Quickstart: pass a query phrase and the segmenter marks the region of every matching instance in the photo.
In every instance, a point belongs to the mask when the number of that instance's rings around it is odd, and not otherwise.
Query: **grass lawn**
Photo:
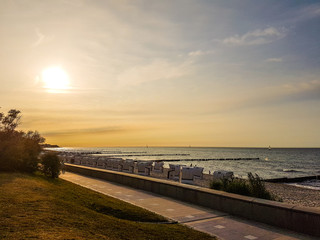
[[[18,173],[0,173],[0,239],[70,239],[83,239],[87,240],[100,239],[204,239],[216,239],[205,234],[186,227],[179,224],[158,224],[155,222],[164,222],[167,220],[161,216],[127,203],[95,192],[60,179],[52,180],[38,174],[34,175],[30,175]]]

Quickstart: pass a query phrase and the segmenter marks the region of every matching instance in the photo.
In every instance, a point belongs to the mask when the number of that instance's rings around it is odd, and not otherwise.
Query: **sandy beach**
[[[284,203],[294,204],[296,205],[308,207],[315,207],[320,208],[320,191],[318,190],[309,189],[301,187],[298,187],[286,184],[278,183],[270,183],[266,182],[265,185],[266,187],[269,191],[282,199]]]

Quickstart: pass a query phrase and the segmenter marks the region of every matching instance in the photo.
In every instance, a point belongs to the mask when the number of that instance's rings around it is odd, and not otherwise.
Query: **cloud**
[[[316,96],[319,100],[320,98],[320,81],[318,80],[315,80],[311,81],[301,82],[294,84],[289,84],[283,85],[283,88],[287,94],[293,96],[297,97],[302,96],[308,98],[313,98],[313,96]]]
[[[213,105],[215,107],[208,114],[218,114],[227,112],[231,112],[240,111],[245,109],[256,108],[262,108],[266,106],[277,106],[280,104],[294,103],[298,102],[311,101],[315,100],[318,101],[320,100],[320,80],[312,80],[303,82],[291,83],[267,87],[257,90],[253,92],[241,94],[234,98],[221,99]]]
[[[187,60],[180,62],[175,62],[164,59],[157,59],[146,65],[135,66],[123,72],[118,76],[118,80],[120,84],[125,85],[138,85],[142,83],[160,80],[164,80],[178,78],[186,75],[192,72],[192,60]]]
[[[43,41],[45,39],[45,35],[41,33],[39,29],[37,28],[36,27],[35,32],[37,36],[37,39],[33,44],[32,46],[35,47],[39,46]]]
[[[269,58],[265,60],[267,61],[265,62],[275,62],[275,63],[279,62],[283,62],[283,59],[281,58]]]
[[[86,135],[90,134],[88,135],[95,134],[93,135],[102,134],[111,134],[115,133],[124,132],[128,131],[128,129],[124,129],[119,127],[106,127],[102,128],[92,128],[76,129],[72,129],[56,131],[44,132],[41,134],[45,137],[60,136],[69,136]]]
[[[320,4],[318,3],[314,4],[312,4],[308,6],[304,7],[300,9],[294,13],[294,17],[292,20],[295,22],[299,21],[303,21],[318,17],[320,17]]]
[[[231,37],[226,38],[222,40],[222,43],[226,45],[233,46],[241,46],[260,45],[270,43],[274,41],[278,40],[286,36],[286,31],[282,29],[278,29],[273,27],[269,27],[264,29],[263,30],[259,29],[249,32],[246,33],[242,35],[235,35]]]
[[[188,53],[188,56],[193,57],[208,55],[213,53],[213,51],[208,51],[196,50],[198,51],[193,51]]]

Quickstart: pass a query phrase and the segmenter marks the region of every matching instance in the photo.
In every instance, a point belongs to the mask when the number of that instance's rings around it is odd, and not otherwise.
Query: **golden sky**
[[[5,112],[12,108],[21,110],[23,114],[21,129],[37,130],[46,138],[48,143],[64,146],[186,146],[281,147],[320,147],[320,44],[320,4],[316,1],[297,1],[281,2],[274,0],[267,3],[252,1],[203,1],[179,0],[175,1],[115,0],[97,1],[73,0],[39,1],[6,0],[0,2],[0,111]]]

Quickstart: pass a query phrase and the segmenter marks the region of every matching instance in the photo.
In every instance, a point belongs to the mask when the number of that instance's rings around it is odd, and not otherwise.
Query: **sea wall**
[[[257,221],[279,227],[315,236],[320,237],[320,208],[312,208],[302,207],[266,200],[243,196],[210,189],[197,186],[183,184],[172,181],[130,174],[126,173],[88,167],[70,164],[65,164],[66,170],[88,176],[118,183],[169,197],[180,200],[185,201],[201,206],[225,212],[234,215]]]

